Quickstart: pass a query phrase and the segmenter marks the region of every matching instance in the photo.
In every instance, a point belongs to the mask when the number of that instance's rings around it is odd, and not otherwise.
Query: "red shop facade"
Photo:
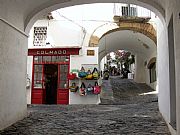
[[[39,49],[28,49],[28,56],[33,56],[32,78],[32,84],[31,103],[34,104],[69,104],[69,81],[67,77],[67,76],[69,72],[70,62],[70,55],[79,55],[79,51],[81,48],[43,48]]]

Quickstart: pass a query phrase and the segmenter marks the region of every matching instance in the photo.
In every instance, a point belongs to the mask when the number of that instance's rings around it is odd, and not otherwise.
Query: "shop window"
[[[37,64],[47,63],[54,62],[56,63],[61,62],[68,62],[69,60],[69,56],[34,56],[34,63]]]
[[[60,79],[58,80],[60,80],[59,84],[59,88],[67,88],[68,86],[68,80],[67,76],[68,72],[68,65],[60,65],[60,71],[59,69],[60,73]]]
[[[34,63],[42,63],[42,56],[34,56]]]
[[[61,56],[52,56],[52,62],[60,62],[61,60]]]
[[[153,63],[149,66],[150,78],[150,83],[152,83],[156,81],[156,63],[155,62]]]
[[[42,65],[34,65],[34,88],[42,88]]]
[[[50,62],[51,62],[51,56],[43,56],[43,62],[47,63]]]

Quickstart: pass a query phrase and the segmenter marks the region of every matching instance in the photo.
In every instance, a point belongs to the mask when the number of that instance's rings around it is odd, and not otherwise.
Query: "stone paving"
[[[112,104],[111,100],[119,98],[115,96],[119,95],[114,93],[113,89],[113,95],[115,98],[112,99],[111,95],[109,101],[109,105],[106,100],[106,104],[102,105],[67,105],[69,106],[61,105],[48,105],[28,106],[28,117],[18,122],[6,129],[2,131],[0,131],[0,135],[61,135],[170,135],[167,127],[159,112],[157,100],[156,101],[152,100],[148,100],[148,102],[142,101],[144,102],[129,102],[126,104],[124,99],[123,104],[119,102],[121,104]],[[115,84],[118,85],[117,79],[112,78],[111,82],[114,86],[109,88],[114,88]],[[131,98],[132,101],[138,98]]]
[[[101,104],[106,105],[112,104],[113,105],[117,105],[115,104],[121,105],[143,103],[154,102],[158,102],[158,99],[157,92],[155,91],[150,87],[143,83],[135,83],[134,81],[126,79],[120,79],[120,77],[111,77],[111,79],[109,80],[104,80],[102,86],[103,90],[104,89],[101,94]]]

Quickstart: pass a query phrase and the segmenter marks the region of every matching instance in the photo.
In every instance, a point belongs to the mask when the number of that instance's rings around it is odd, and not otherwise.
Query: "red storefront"
[[[69,104],[69,91],[68,87],[69,83],[67,76],[69,72],[70,60],[70,55],[78,55],[79,53],[80,48],[42,48],[40,49],[29,49],[28,52],[28,56],[33,56],[32,85],[31,103],[34,104]]]

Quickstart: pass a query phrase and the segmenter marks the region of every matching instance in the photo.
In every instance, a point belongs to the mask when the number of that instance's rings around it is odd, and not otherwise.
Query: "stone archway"
[[[54,1],[49,1],[42,3],[39,4],[36,8],[31,10],[26,16],[26,18],[24,24],[25,28],[24,31],[28,34],[31,28],[35,22],[37,20],[42,16],[49,13],[50,12],[57,9],[66,7],[70,6],[86,4],[98,3],[129,3],[141,6],[146,8],[152,11],[156,14],[158,15],[158,16],[161,20],[164,25],[165,23],[165,19],[164,21],[165,13],[165,12],[163,8],[160,4],[160,3],[154,1],[144,0],[135,1],[125,0],[120,0],[117,2],[117,0],[91,0],[87,1],[79,0],[80,1],[72,0],[65,0],[61,2],[60,2],[57,0],[52,0]]]
[[[27,37],[22,39],[23,36],[20,34],[17,35],[17,29],[13,29],[14,31],[10,29],[9,24],[13,24],[20,29],[28,33],[30,29],[34,23],[39,17],[48,13],[53,10],[64,7],[75,5],[92,3],[97,2],[101,3],[110,2],[117,2],[117,0],[91,0],[87,1],[79,0],[64,0],[60,2],[59,0],[47,0],[39,1],[34,0],[30,1],[26,1],[26,7],[20,7],[23,5],[14,5],[10,2],[5,3],[11,8],[3,8],[1,13],[3,17],[11,23],[2,22],[2,20],[0,17],[0,24],[6,29],[1,32],[6,32],[2,44],[3,47],[10,48],[13,46],[13,48],[9,50],[14,53],[8,57],[11,61],[17,55],[12,55],[18,53],[18,61],[21,61],[23,63],[15,63],[18,65],[15,67],[11,66],[11,64],[8,64],[2,60],[4,68],[10,68],[9,71],[3,70],[3,72],[7,73],[11,73],[19,69],[20,64],[23,70],[24,71],[19,71],[20,75],[19,80],[16,78],[11,80],[16,87],[10,86],[12,87],[3,87],[1,84],[1,89],[5,89],[2,94],[2,96],[5,95],[5,96],[13,92],[14,88],[17,91],[21,91],[20,95],[15,94],[14,96],[18,97],[25,96],[23,92],[24,88],[23,87],[16,86],[21,79],[25,85],[25,75],[22,75],[23,73],[25,74],[25,67],[26,63],[25,58],[25,52],[27,51],[27,47],[24,46],[27,45]],[[166,27],[169,21],[170,14],[174,13],[173,20],[174,18],[174,22],[179,22],[179,16],[178,7],[180,4],[178,0],[169,1],[157,0],[158,1],[152,0],[139,0],[132,3],[140,6],[145,7],[149,9],[158,15],[162,23],[157,26],[161,29],[158,33],[158,60],[156,61],[161,61],[161,64],[158,65],[158,70],[159,70],[158,74],[161,75],[159,79],[159,88],[161,93],[159,101],[160,110],[164,117],[169,124],[169,112],[170,114],[169,107],[169,62],[167,57],[169,55],[167,35],[168,31]],[[15,121],[23,117],[17,117],[18,114],[20,116],[19,111],[21,114],[21,116],[25,116],[25,113],[21,113],[26,109],[24,107],[20,110],[13,110],[13,115],[7,120],[2,119],[2,123],[5,123],[5,126],[9,125]],[[174,37],[175,39],[175,51],[179,50],[179,45],[178,47],[179,40],[178,38],[180,30],[177,23],[174,23],[174,27],[175,33]],[[175,62],[179,61],[180,57],[178,55],[178,51],[175,55]],[[10,107],[15,107],[17,99],[13,99],[14,103],[11,103]],[[4,114],[0,116],[1,118],[5,114],[10,114],[11,110],[3,111]],[[119,0],[118,2],[130,3],[132,1],[128,0]],[[179,134],[180,125],[180,121],[178,116],[178,124],[177,129]],[[0,104],[3,109],[5,104],[7,100],[5,100]],[[176,69],[179,69],[179,65],[177,62]],[[17,37],[20,37],[19,41],[17,41]],[[176,71],[177,75],[180,71],[178,70]],[[180,86],[177,82],[175,86]],[[10,81],[11,79],[2,78]],[[178,77],[176,82],[180,81]],[[178,91],[177,96],[180,95]],[[178,106],[178,113],[180,110]],[[166,16],[164,15],[166,10]],[[4,55],[5,58],[8,55]],[[177,91],[180,89],[177,87]],[[8,25],[3,25],[7,23]],[[20,48],[15,48],[17,46]],[[16,39],[11,38],[15,37]],[[17,18],[15,17],[17,14]],[[16,10],[21,9],[23,10]],[[18,46],[20,44],[21,46]],[[18,51],[21,50],[21,52]]]
[[[151,38],[144,34],[140,32],[135,32],[131,30],[119,30],[119,32],[117,28],[117,30],[113,30],[104,34],[99,41],[99,45],[98,43],[99,49],[99,63],[101,63],[102,58],[107,55],[105,54],[119,50],[124,50],[132,52],[135,57],[135,69],[134,74],[135,72],[135,79],[134,77],[135,82],[141,83],[145,83],[156,89],[156,84],[154,85],[149,82],[149,74],[148,70],[146,66],[144,66],[146,61],[149,61],[152,57],[156,57],[157,51],[156,45],[154,41]]]
[[[151,39],[151,41],[152,39],[157,46],[157,35],[156,31],[152,25],[148,23],[141,22],[137,23],[133,22],[122,22],[118,24],[119,26],[119,27],[108,31],[103,34],[100,38],[96,36],[92,35],[91,36],[89,40],[89,47],[93,46],[92,47],[98,46],[98,44],[99,40],[108,34],[118,31],[127,30],[133,31],[135,33],[141,33],[145,35]]]

